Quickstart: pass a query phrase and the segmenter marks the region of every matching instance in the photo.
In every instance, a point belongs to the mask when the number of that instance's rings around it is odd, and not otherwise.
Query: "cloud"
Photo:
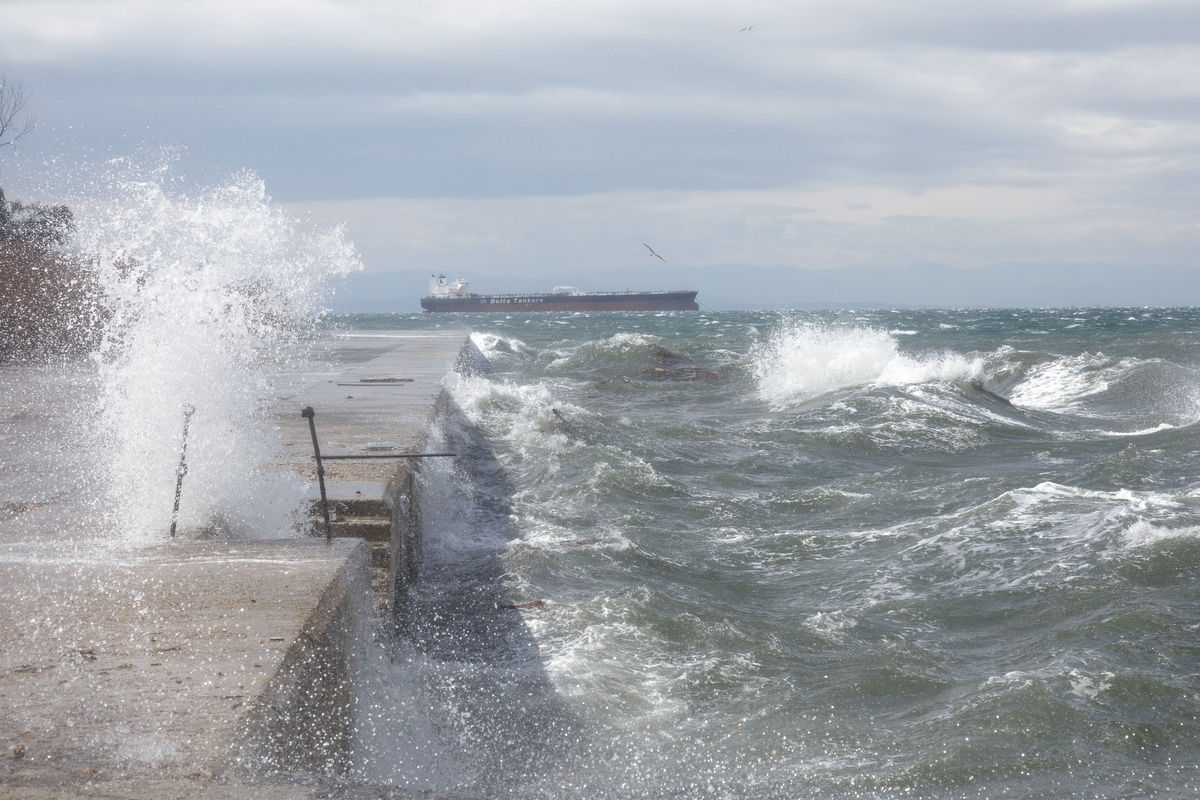
[[[811,269],[933,261],[955,267],[976,268],[999,262],[1080,262],[1118,264],[1190,265],[1200,234],[1194,216],[1180,213],[1168,219],[1151,212],[1133,215],[1057,188],[961,185],[910,193],[882,186],[843,186],[797,191],[619,192],[567,197],[477,198],[383,198],[291,204],[291,211],[321,223],[345,221],[370,270],[415,269],[480,274],[553,276],[641,263],[641,241],[649,241],[674,264],[714,265],[735,263],[800,266]],[[849,197],[870,202],[847,203]]]
[[[948,0],[724,3],[713,0],[445,1],[150,2],[142,0],[4,2],[0,41],[6,70],[31,88],[39,114],[83,148],[135,149],[145,142],[181,143],[204,168],[255,168],[279,200],[343,209],[354,227],[382,231],[368,205],[411,214],[443,239],[403,221],[374,236],[416,255],[427,240],[431,256],[486,263],[490,251],[518,259],[587,258],[565,246],[543,252],[560,228],[612,258],[604,242],[645,224],[702,263],[731,262],[736,254],[770,263],[902,262],[912,256],[966,266],[1015,257],[1184,259],[1200,203],[1200,6],[1154,0],[1021,0],[1000,4],[967,4]]]

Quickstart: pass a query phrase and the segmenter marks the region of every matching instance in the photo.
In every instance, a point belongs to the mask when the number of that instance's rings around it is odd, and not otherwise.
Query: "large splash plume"
[[[782,408],[833,392],[853,387],[873,385],[900,385],[938,381],[950,381],[977,377],[982,374],[982,362],[953,353],[936,356],[915,357],[902,353],[895,338],[888,332],[874,328],[854,326],[835,326],[806,322],[787,322],[751,353],[760,397],[773,406]]]
[[[127,539],[152,539],[164,536],[169,527],[186,408],[194,405],[187,445],[188,460],[187,491],[180,512],[180,528],[229,535],[280,535],[299,499],[297,482],[265,471],[278,447],[265,413],[270,394],[267,369],[290,354],[296,341],[320,314],[330,279],[362,268],[342,230],[309,231],[270,202],[261,179],[249,171],[193,195],[172,191],[169,167],[149,174],[109,180],[109,197],[79,206],[79,246],[94,265],[107,321],[97,355],[101,381],[96,446],[107,467],[107,502],[111,518]]]

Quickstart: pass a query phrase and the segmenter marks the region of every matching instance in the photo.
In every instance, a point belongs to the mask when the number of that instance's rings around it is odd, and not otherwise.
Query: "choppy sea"
[[[761,312],[355,316],[338,322],[358,329],[469,326],[479,356],[447,381],[452,402],[436,437],[461,454],[453,463],[426,465],[425,559],[406,631],[362,716],[357,777],[408,786],[520,797],[1095,797],[1190,796],[1200,789],[1200,461],[1200,309]]]

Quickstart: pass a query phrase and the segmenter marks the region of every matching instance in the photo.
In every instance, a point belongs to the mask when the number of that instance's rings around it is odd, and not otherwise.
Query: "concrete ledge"
[[[348,765],[357,627],[369,625],[368,548],[362,541],[179,541],[140,550],[106,550],[63,557],[23,555],[0,563],[0,699],[0,798],[99,796],[129,798],[193,797],[215,780],[239,783],[292,770],[334,776]]]
[[[465,330],[420,333],[376,332],[398,345],[341,373],[337,377],[308,387],[278,404],[277,417],[293,469],[311,478],[316,477],[309,430],[297,412],[306,405],[312,405],[323,457],[375,455],[385,458],[356,460],[327,460],[324,464],[332,536],[358,536],[376,543],[387,542],[386,553],[377,550],[375,581],[377,608],[402,618],[406,610],[409,587],[416,581],[420,558],[421,536],[417,474],[421,468],[422,459],[404,459],[403,453],[426,453],[434,419],[445,410],[449,401],[442,382],[451,369],[477,371],[485,361]],[[314,484],[307,495],[315,534],[321,533],[318,490]],[[386,576],[381,568],[386,557]]]
[[[408,590],[416,581],[419,566],[421,539],[419,484],[416,478],[416,466],[412,459],[401,463],[387,485],[383,498],[390,510],[390,538],[386,603],[396,617],[403,617],[408,607]]]
[[[308,615],[273,678],[239,723],[237,757],[226,764],[239,772],[259,774],[283,771],[332,776],[343,774],[349,769],[353,713],[353,680],[358,661],[357,648],[369,642],[371,612],[369,579],[370,550],[362,541],[352,540],[345,558],[321,594],[315,609]]]

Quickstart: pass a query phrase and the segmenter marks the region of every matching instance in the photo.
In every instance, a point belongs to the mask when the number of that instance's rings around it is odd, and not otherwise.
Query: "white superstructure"
[[[455,275],[454,281],[448,281],[443,273],[442,275],[431,275],[430,284],[430,296],[440,298],[464,297],[468,294],[468,282]]]

